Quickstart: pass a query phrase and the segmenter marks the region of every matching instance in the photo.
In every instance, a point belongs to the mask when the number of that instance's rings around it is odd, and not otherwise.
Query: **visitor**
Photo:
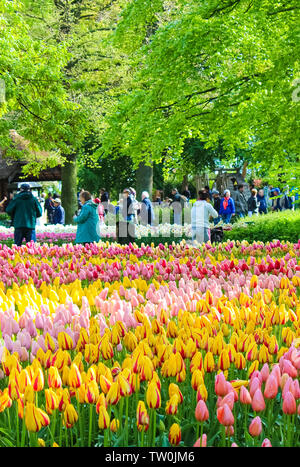
[[[248,206],[246,198],[244,192],[244,185],[242,184],[238,184],[236,192],[235,190],[235,194],[234,198],[232,195],[235,205],[235,212],[237,217],[242,218],[246,216],[248,211]]]
[[[225,224],[229,224],[233,215],[235,215],[235,205],[233,200],[230,196],[230,190],[226,189],[224,192],[224,197],[221,199],[220,208],[219,214],[221,215],[222,219]]]
[[[213,206],[218,215],[218,217],[213,219],[214,225],[216,225],[220,222],[221,218],[219,214],[220,208],[221,198],[218,190],[214,189],[213,188],[212,193]]]
[[[105,215],[108,213],[109,194],[106,189],[107,188],[101,188],[100,191],[100,200],[104,209]],[[99,208],[99,205],[98,206]]]
[[[59,224],[64,225],[65,223],[65,213],[64,209],[61,205],[61,201],[60,198],[55,198],[57,199],[53,200],[54,210],[53,220],[53,224]]]
[[[275,189],[271,190],[271,197],[270,197],[272,200],[271,210],[274,211],[279,212],[277,211],[282,211],[283,207],[282,202],[282,197],[280,197],[280,189],[278,188],[273,188]]]
[[[157,202],[159,206],[160,205],[162,204],[162,191],[160,190],[156,190],[154,200],[156,204]]]
[[[123,191],[123,201],[121,210],[124,221],[130,222],[134,222],[135,218],[134,211],[133,198],[131,192],[129,188],[125,188]]]
[[[130,193],[130,197],[131,195],[133,205],[132,207],[134,216],[133,220],[136,225],[138,222],[138,212],[140,209],[140,203],[137,201],[136,196],[136,191],[134,188],[130,187],[129,186]]]
[[[247,202],[248,206],[248,216],[257,215],[258,215],[259,209],[259,207],[257,197],[257,191],[254,187],[251,191],[251,195],[248,200]]]
[[[53,202],[52,193],[49,192],[47,198],[45,199],[44,208],[47,213],[47,222],[51,224],[53,224],[54,207]]]
[[[97,205],[97,211],[99,218],[99,220],[100,224],[104,224],[105,220],[105,210],[103,205],[100,199],[99,198],[95,198],[94,201]]]
[[[98,234],[99,220],[97,212],[97,204],[93,202],[91,198],[91,194],[87,191],[82,191],[80,194],[80,203],[82,207],[79,215],[73,217],[74,223],[78,225],[76,235],[75,243],[81,243],[85,244],[90,243],[97,242],[100,240],[100,236]]]
[[[264,188],[263,190],[262,188],[258,190],[257,199],[257,201],[259,205],[259,211],[258,209],[259,214],[267,214],[267,201],[265,195]]]
[[[184,188],[183,193],[182,191],[182,195],[186,198],[187,202],[188,204],[189,202],[189,201],[191,198],[191,193],[189,189],[188,190],[188,186],[187,184]]]
[[[212,201],[212,194],[210,189],[208,185],[204,187],[204,190],[208,193],[209,199],[210,200]]]
[[[154,219],[154,212],[152,204],[149,197],[149,193],[147,191],[143,191],[141,197],[142,201],[141,202],[140,212],[141,224],[144,225],[151,225]]]
[[[35,241],[35,233],[36,219],[42,216],[42,209],[40,204],[30,191],[30,185],[25,183],[20,186],[20,191],[9,204],[6,209],[6,212],[12,216],[14,229],[14,243],[18,246],[20,246],[24,238],[26,242]]]
[[[7,200],[7,199],[6,195],[0,203],[0,206],[1,210],[5,210],[5,204]]]
[[[195,241],[195,240],[199,243],[208,242],[210,239],[210,230],[209,219],[211,215],[215,220],[218,216],[218,213],[212,206],[208,201],[208,194],[206,190],[200,190],[198,200],[194,204],[191,211],[192,240]]]
[[[177,188],[173,188],[172,191],[172,196],[170,204],[169,204],[174,213],[174,224],[181,225],[182,215],[182,200],[181,196],[178,191]]]

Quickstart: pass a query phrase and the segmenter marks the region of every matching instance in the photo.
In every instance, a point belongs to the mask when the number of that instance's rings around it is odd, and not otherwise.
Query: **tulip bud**
[[[181,440],[181,430],[179,425],[175,423],[170,427],[170,428],[168,437],[169,441],[172,446],[178,446]]]
[[[78,388],[81,386],[82,382],[82,380],[80,372],[76,364],[73,363],[71,366],[69,373],[69,380],[68,382],[70,387],[73,388]]]
[[[146,401],[149,408],[153,408],[155,409],[160,408],[161,404],[161,397],[160,392],[155,382],[153,382],[153,381],[149,383],[146,394]]]
[[[70,403],[66,405],[63,416],[64,416],[64,423],[67,429],[68,428],[72,428],[77,421],[78,419],[78,415],[73,404]]]
[[[199,400],[199,401],[197,404],[195,411],[195,415],[196,419],[198,422],[202,422],[206,421],[209,417],[209,413],[206,405],[204,401],[203,400]]]
[[[99,429],[102,430],[109,428],[110,424],[110,418],[105,406],[101,405],[99,408],[99,412],[98,423]]]
[[[256,437],[260,435],[262,430],[262,425],[261,420],[259,416],[256,416],[252,421],[249,427],[249,434],[250,432],[251,436]]]
[[[115,418],[111,421],[110,426],[110,430],[115,433],[119,430],[120,423],[118,419]]]

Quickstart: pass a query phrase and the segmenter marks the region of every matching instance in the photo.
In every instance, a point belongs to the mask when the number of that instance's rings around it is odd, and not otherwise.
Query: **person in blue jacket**
[[[257,201],[259,205],[259,214],[266,214],[267,212],[267,201],[265,196],[264,189],[259,189],[257,196]]]
[[[224,196],[221,200],[220,207],[219,215],[220,214],[225,224],[229,224],[231,220],[231,217],[235,215],[235,205],[233,200],[230,196],[230,192],[227,188],[224,192]]]
[[[97,204],[93,202],[91,198],[91,194],[87,191],[80,192],[80,202],[82,206],[80,213],[77,217],[76,214],[73,218],[74,223],[78,225],[76,235],[75,243],[91,243],[100,241],[99,228],[99,217],[97,211]]]

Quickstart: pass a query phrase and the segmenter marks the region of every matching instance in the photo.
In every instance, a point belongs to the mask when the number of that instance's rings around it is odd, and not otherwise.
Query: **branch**
[[[27,111],[33,116],[36,118],[45,122],[49,121],[47,120],[42,117],[41,117],[30,110],[23,102],[18,99],[17,100],[18,102],[21,106],[22,107]]]
[[[275,15],[277,14],[286,12],[295,10],[299,10],[300,8],[300,7],[295,6],[291,7],[284,9],[278,10],[271,12],[266,13],[270,16]]]

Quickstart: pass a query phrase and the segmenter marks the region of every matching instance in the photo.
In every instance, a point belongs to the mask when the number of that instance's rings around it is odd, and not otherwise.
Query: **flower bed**
[[[102,242],[85,246],[68,244],[61,247],[33,244],[10,248],[4,245],[0,250],[0,267],[3,272],[0,284],[1,367],[0,376],[0,427],[2,431],[0,445],[27,446],[41,445],[78,446],[232,446],[300,446],[300,434],[297,428],[300,412],[299,372],[300,368],[300,243],[271,242],[266,244],[229,241],[215,246],[204,244],[197,249],[185,243],[138,247],[135,243],[124,246]]]

